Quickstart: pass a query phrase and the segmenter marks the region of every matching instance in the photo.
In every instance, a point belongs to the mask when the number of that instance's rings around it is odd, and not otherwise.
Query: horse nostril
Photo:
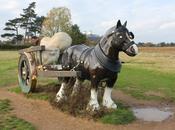
[[[132,45],[130,50],[132,50],[130,51],[134,53],[135,51],[134,47]]]

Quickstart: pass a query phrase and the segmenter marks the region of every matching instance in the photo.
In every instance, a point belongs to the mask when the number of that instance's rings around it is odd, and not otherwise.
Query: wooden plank
[[[38,70],[38,76],[45,77],[76,77],[81,75],[81,72],[79,71],[42,71]]]
[[[40,51],[44,51],[45,50],[45,46],[32,46],[32,47],[24,49],[17,51],[20,53],[18,54],[23,54],[24,52],[28,53],[31,52]]]

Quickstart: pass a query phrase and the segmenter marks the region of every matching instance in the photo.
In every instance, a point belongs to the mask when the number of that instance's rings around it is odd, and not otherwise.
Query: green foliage
[[[36,16],[35,20],[34,18],[34,23],[32,25],[29,29],[29,31],[33,33],[34,36],[36,36],[36,35],[41,33],[42,25],[44,21],[45,17],[43,16]]]
[[[130,110],[128,110],[130,109],[126,107],[121,104],[119,104],[117,109],[111,112],[108,112],[110,113],[104,115],[100,120],[102,122],[108,124],[128,124],[134,121],[135,119],[135,117],[132,111]]]
[[[5,33],[1,35],[1,37],[6,38],[7,36],[7,38],[12,40],[13,39],[15,38],[17,40],[22,40],[18,38],[19,36],[18,32],[21,20],[20,18],[14,18],[16,19],[8,20],[9,21],[5,23],[6,28],[5,26],[4,30],[9,32],[11,33]]]
[[[175,75],[172,73],[167,73],[161,72],[154,70],[149,70],[145,68],[142,68],[138,66],[136,67],[127,65],[123,65],[123,67],[121,73],[119,74],[119,78],[117,83],[114,87],[130,94],[135,97],[139,99],[145,99],[149,100],[154,99],[156,100],[165,99],[163,98],[167,99],[174,100],[175,98],[174,94],[175,90],[174,86],[175,82]],[[149,97],[146,93],[150,91],[155,93],[159,93],[158,92],[163,94],[162,96],[160,95],[149,95]]]
[[[12,108],[10,105],[10,101],[7,99],[3,99],[5,100],[0,100],[0,118],[1,116],[0,121],[0,130],[35,130],[35,128],[29,123],[23,120],[16,117],[9,112],[13,109]]]
[[[49,100],[49,95],[47,93],[43,92],[44,93],[31,93],[24,95],[28,98],[36,99],[43,100]]]
[[[85,35],[81,33],[79,28],[77,24],[73,24],[75,25],[72,25],[71,30],[69,33],[73,41],[71,42],[74,44],[79,44],[87,42],[86,41],[86,35]]]
[[[15,36],[15,34],[13,33],[5,33],[0,36],[4,38],[7,37],[8,37],[8,39]]]
[[[20,26],[25,30],[24,41],[25,43],[26,41],[26,36],[28,41],[29,41],[29,36],[31,36],[33,32],[30,30],[34,30],[31,28],[34,28],[34,23],[36,16],[35,9],[34,11],[36,3],[37,2],[33,2],[31,3],[30,3],[28,7],[25,9],[23,9],[23,14],[19,14],[21,15],[22,22]]]
[[[7,113],[11,110],[13,109],[10,107],[10,101],[7,99],[4,100],[0,100],[0,115],[6,113]]]
[[[50,36],[50,37],[54,35],[56,33],[61,31],[64,32],[69,32],[71,29],[71,14],[69,9],[65,7],[60,7],[58,8],[54,8],[50,10],[46,17],[46,18],[43,23],[42,34],[44,36]]]
[[[23,9],[23,13],[22,15],[21,13],[19,18],[15,18],[11,20],[7,20],[9,21],[5,23],[6,28],[5,26],[4,30],[7,31],[7,32],[1,35],[1,37],[6,38],[12,42],[16,44],[21,43],[21,41],[23,40],[23,36],[24,38],[24,42],[26,42],[26,38],[28,43],[29,41],[29,37],[32,36],[36,36],[40,34],[41,32],[42,24],[44,20],[45,17],[41,16],[42,17],[36,15],[35,10],[35,6],[36,2],[32,2],[26,9]],[[23,28],[25,33],[24,36],[21,33],[20,35],[19,33],[19,29]]]
[[[14,51],[0,51],[0,75],[1,73],[0,80],[0,87],[2,87],[9,86],[13,84],[17,84],[17,71],[18,57],[18,53]]]
[[[20,119],[14,116],[10,116],[6,117],[6,119],[1,123],[0,121],[0,129],[5,130],[35,130],[35,127],[33,126],[29,123],[22,119]]]
[[[44,92],[39,92],[41,93],[32,93],[26,94],[24,95],[28,98],[34,99],[47,100],[49,99],[49,97],[48,93]],[[14,92],[18,94],[22,94],[21,88],[19,87],[20,86],[16,87],[9,89],[10,92]]]
[[[13,92],[18,94],[22,93],[21,89],[18,85],[18,87],[14,87],[9,89],[10,92]]]
[[[0,44],[0,50],[18,50],[30,47],[31,45],[30,44],[26,45],[20,45],[6,44]]]

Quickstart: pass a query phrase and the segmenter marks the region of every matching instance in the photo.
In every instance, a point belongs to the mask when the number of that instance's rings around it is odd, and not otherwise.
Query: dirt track
[[[161,130],[174,130],[175,128],[175,118],[173,117],[170,119],[166,121],[158,123],[149,122],[135,121],[135,122],[128,125],[111,125],[103,124],[89,120],[73,117],[69,115],[54,109],[53,108],[49,103],[45,101],[28,99],[24,97],[25,96],[9,92],[8,91],[4,89],[0,89],[0,99],[8,99],[12,102],[12,106],[14,109],[13,111],[16,116],[26,120],[26,121],[30,122],[39,130],[84,130],[89,129],[87,130],[93,129],[93,130],[97,129],[104,130]],[[121,100],[127,104],[132,105],[157,105],[155,106],[160,105],[160,103],[152,102],[139,101],[126,95],[119,91],[115,91],[113,94],[113,98]]]

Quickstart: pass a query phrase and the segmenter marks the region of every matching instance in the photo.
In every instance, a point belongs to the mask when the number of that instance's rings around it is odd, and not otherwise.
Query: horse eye
[[[121,39],[124,37],[121,35],[118,37]]]

